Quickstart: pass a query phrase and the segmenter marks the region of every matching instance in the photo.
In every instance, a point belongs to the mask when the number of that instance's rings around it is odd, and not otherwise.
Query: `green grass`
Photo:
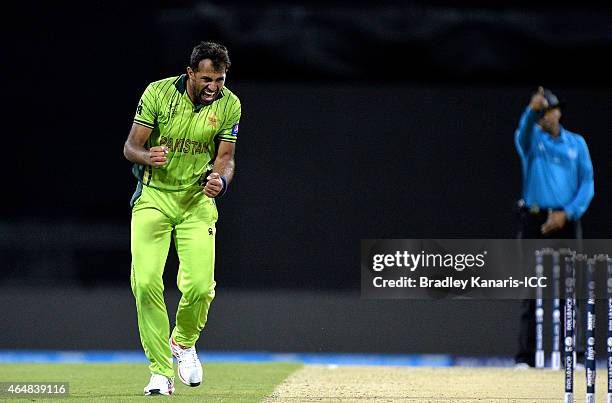
[[[0,364],[0,382],[16,382],[22,384],[26,382],[69,382],[69,395],[64,398],[47,398],[29,395],[27,401],[46,402],[56,402],[64,400],[89,401],[93,402],[104,401],[123,401],[166,400],[166,396],[143,396],[143,389],[150,377],[146,364],[114,364],[74,363],[76,364]],[[258,402],[273,391],[275,386],[287,377],[292,372],[301,367],[302,364],[286,363],[212,363],[204,365],[204,380],[201,386],[194,388],[187,387],[176,378],[176,391],[170,398],[172,402]],[[7,395],[0,395],[0,401],[4,401]]]

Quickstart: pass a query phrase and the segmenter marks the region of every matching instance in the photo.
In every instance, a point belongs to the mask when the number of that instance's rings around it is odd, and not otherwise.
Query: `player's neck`
[[[560,125],[555,125],[555,126],[551,128],[551,129],[548,133],[554,138],[558,138],[560,135]]]
[[[186,88],[187,93],[189,98],[191,101],[193,105],[197,105],[197,104],[194,99],[194,95],[192,86],[191,85],[187,85]]]

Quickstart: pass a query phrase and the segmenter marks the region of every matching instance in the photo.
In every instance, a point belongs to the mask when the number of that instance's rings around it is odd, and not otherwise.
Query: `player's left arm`
[[[235,142],[220,141],[215,160],[212,173],[208,175],[206,184],[203,190],[206,196],[213,198],[225,192],[234,175],[235,167],[235,161],[234,157],[235,151]]]
[[[242,111],[240,100],[232,94],[228,100],[228,104],[226,117],[222,126],[216,137],[218,145],[212,173],[206,177],[207,181],[204,188],[204,194],[210,197],[222,196],[227,190],[229,184],[233,178],[235,167],[234,155],[235,151],[235,145],[237,140],[239,128],[239,123]]]
[[[593,166],[588,148],[585,140],[581,136],[579,140],[578,157],[578,188],[574,198],[564,209],[569,219],[575,220],[580,218],[586,211],[590,203],[594,196],[594,177]]]
[[[593,167],[587,145],[583,138],[580,138],[578,154],[578,188],[574,198],[560,211],[555,211],[550,213],[547,220],[541,227],[541,232],[546,235],[558,230],[564,227],[568,220],[576,220],[580,219],[587,209],[594,195],[594,184]]]

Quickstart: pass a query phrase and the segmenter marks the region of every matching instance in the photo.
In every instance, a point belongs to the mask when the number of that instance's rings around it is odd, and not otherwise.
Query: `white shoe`
[[[176,343],[171,336],[169,341],[171,350],[174,357],[177,358],[178,364],[178,376],[181,382],[188,386],[195,387],[201,385],[203,373],[202,366],[198,358],[195,347],[183,348]]]
[[[173,393],[175,389],[174,384],[174,378],[169,378],[159,374],[152,374],[148,385],[144,389],[144,394],[148,396],[149,395],[165,395],[169,396]]]

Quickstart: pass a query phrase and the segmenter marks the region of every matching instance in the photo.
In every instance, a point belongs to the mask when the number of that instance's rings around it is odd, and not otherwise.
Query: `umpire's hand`
[[[529,106],[532,111],[540,111],[546,109],[548,106],[548,102],[544,96],[544,90],[542,86],[540,86],[537,91],[532,97]]]
[[[541,227],[541,231],[543,235],[548,235],[563,228],[565,226],[567,219],[567,214],[563,211],[553,211],[549,213],[547,220]]]
[[[207,176],[207,181],[203,190],[205,195],[212,198],[216,197],[223,189],[223,183],[220,177],[219,173],[214,172]]]

